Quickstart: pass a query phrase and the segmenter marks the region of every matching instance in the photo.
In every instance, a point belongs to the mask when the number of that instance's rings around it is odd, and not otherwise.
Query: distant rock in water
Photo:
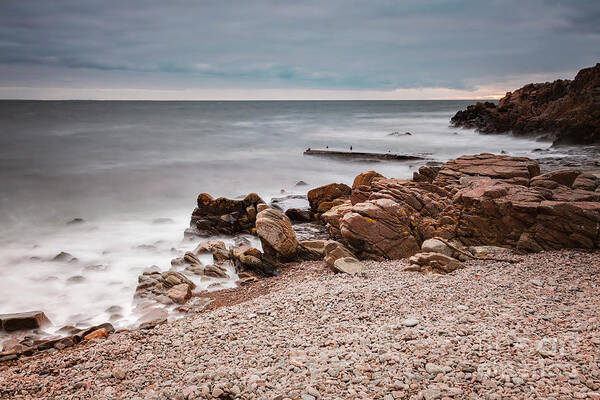
[[[542,135],[551,134],[555,145],[566,144],[585,144],[600,143],[600,62],[593,67],[582,69],[573,80],[557,80],[552,82],[529,84],[513,92],[509,92],[496,104],[489,102],[480,102],[456,113],[451,120],[452,125],[459,127],[474,128],[483,133],[500,133],[511,132],[518,135],[532,134]]]
[[[75,218],[67,222],[67,225],[76,225],[81,224],[85,222],[85,220],[81,218]]]
[[[397,136],[395,137],[402,136],[411,136],[413,135],[409,132],[405,132],[403,133],[396,131],[395,132],[389,133],[388,136]]]

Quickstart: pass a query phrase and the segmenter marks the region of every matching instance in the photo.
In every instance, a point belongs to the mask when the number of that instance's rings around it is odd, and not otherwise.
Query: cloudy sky
[[[177,99],[376,99],[481,98],[498,96],[527,82],[573,77],[578,69],[600,62],[600,0],[448,0],[364,1],[321,0],[317,1],[143,0],[134,1],[90,0],[0,0],[0,98]]]

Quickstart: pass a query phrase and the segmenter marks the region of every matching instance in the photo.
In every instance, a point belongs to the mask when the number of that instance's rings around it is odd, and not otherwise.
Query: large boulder
[[[383,198],[368,201],[354,205],[351,212],[345,214],[340,223],[340,230],[343,238],[358,254],[362,258],[385,259],[395,259],[408,257],[419,251],[419,243],[411,229],[411,211],[393,200]]]
[[[431,238],[433,239],[428,239],[423,242],[421,246],[421,251],[428,253],[439,253],[447,256],[452,257],[455,251],[445,243],[439,239]]]
[[[193,212],[188,233],[192,233],[201,236],[211,236],[217,234],[223,234],[232,235],[240,233],[252,233],[257,213],[257,206],[265,203],[257,194],[253,193],[248,194],[243,200],[234,200],[222,197],[214,200],[209,194],[203,193],[198,196],[196,209]]]
[[[313,211],[320,213],[327,211],[333,206],[338,204],[349,197],[352,189],[348,185],[341,183],[333,183],[318,187],[311,190],[307,193],[309,203]]]
[[[272,208],[268,208],[257,214],[256,221],[256,233],[261,241],[265,254],[283,261],[287,261],[291,260],[296,256],[298,244],[296,237],[289,218],[280,212]]]

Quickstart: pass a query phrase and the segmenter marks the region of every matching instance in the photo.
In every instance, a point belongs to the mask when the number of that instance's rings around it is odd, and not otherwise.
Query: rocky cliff
[[[511,132],[517,135],[550,135],[555,144],[583,144],[600,143],[600,62],[596,66],[580,70],[573,80],[557,80],[552,82],[529,84],[513,92],[509,92],[496,104],[490,102],[478,103],[456,113],[451,120],[452,125],[459,127],[474,128],[483,133],[500,133]]]

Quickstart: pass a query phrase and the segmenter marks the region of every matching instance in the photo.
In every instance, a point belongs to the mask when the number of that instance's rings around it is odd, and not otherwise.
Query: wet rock
[[[267,209],[262,211],[257,215],[256,222],[256,232],[261,241],[264,251],[267,255],[284,261],[293,259],[296,254],[298,243],[289,218],[278,211],[273,209]]]
[[[197,206],[192,215],[190,226],[198,236],[210,236],[216,234],[225,234],[232,235],[240,233],[251,233],[253,228],[257,212],[256,208],[258,204],[264,204],[264,201],[255,193],[248,194],[243,200],[235,200],[224,198],[213,199],[209,194],[203,193],[198,196]]]
[[[302,181],[298,181],[295,186],[307,186],[308,184],[304,181],[300,180]]]
[[[82,275],[78,275],[76,276],[72,276],[67,279],[67,282],[70,283],[81,283],[85,281],[85,277],[81,276]]]
[[[210,265],[206,265],[204,268],[204,275],[209,277],[220,278],[228,278],[229,276],[227,273],[226,269],[223,268],[217,265],[211,264]]]
[[[83,340],[88,340],[105,338],[108,336],[108,332],[106,328],[102,328],[95,330],[92,332],[83,337]]]
[[[138,319],[139,329],[150,329],[154,327],[167,321],[168,313],[163,309],[152,309],[143,315]]]
[[[278,263],[264,254],[259,250],[250,246],[244,245],[234,247],[230,251],[230,259],[233,260],[235,266],[238,271],[250,271],[260,275],[273,276],[278,274]]]
[[[195,254],[189,251],[187,252],[186,252],[183,258],[184,262],[190,265],[200,265],[202,264]]]
[[[349,274],[355,274],[360,272],[364,269],[364,265],[356,259],[352,257],[344,257],[335,260],[332,267],[331,267],[334,272],[337,272]]]
[[[219,262],[227,260],[229,257],[229,251],[223,241],[215,240],[210,240],[212,241],[203,242],[198,245],[194,251],[196,255],[211,253],[215,262]]]
[[[173,302],[180,304],[184,304],[192,295],[191,287],[187,283],[183,283],[174,286],[167,291],[166,294]]]
[[[50,323],[50,321],[42,311],[32,311],[28,312],[7,314],[0,314],[0,328],[5,331],[9,331],[28,330],[40,328]]]
[[[54,343],[54,347],[58,350],[62,350],[66,348],[74,346],[77,343],[75,338],[73,336],[69,336],[59,340]]]
[[[83,224],[85,222],[84,219],[80,218],[75,218],[67,222],[67,225],[76,225]]]
[[[413,173],[413,181],[418,182],[428,182],[430,183],[434,181],[441,168],[442,167],[436,166],[421,166],[418,171]]]
[[[292,221],[297,222],[309,222],[313,220],[314,215],[311,210],[306,209],[290,208],[285,211],[285,215]]]
[[[173,287],[178,285],[185,284],[189,286],[190,290],[193,290],[196,286],[195,284],[181,273],[174,271],[167,271],[163,273],[156,272],[148,273],[144,273],[138,277],[138,284],[133,298],[141,299],[146,298],[158,300],[161,296],[165,296],[169,297],[167,293]]]
[[[157,225],[170,224],[174,223],[175,222],[173,219],[169,218],[156,218],[152,220],[152,223]]]
[[[52,257],[52,261],[61,262],[66,262],[70,263],[79,261],[78,260],[78,259],[69,253],[65,252],[59,252],[53,259]]]
[[[321,213],[329,210],[333,206],[338,204],[333,203],[336,200],[342,200],[349,198],[351,191],[350,187],[342,183],[334,183],[326,185],[310,190],[307,194],[310,206],[314,212],[318,212]]]

